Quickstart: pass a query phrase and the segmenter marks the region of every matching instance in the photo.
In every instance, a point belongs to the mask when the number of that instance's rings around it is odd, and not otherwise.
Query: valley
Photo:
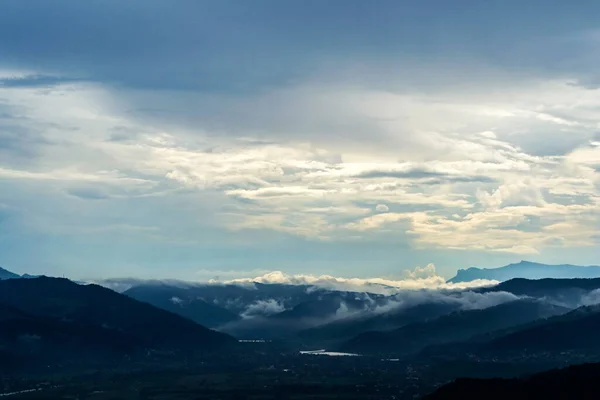
[[[516,378],[556,368],[587,363],[600,363],[600,344],[595,334],[600,328],[600,279],[512,279],[493,286],[458,290],[390,290],[387,294],[333,290],[317,286],[255,283],[251,285],[181,283],[142,283],[119,293],[105,287],[49,277],[15,278],[0,279],[0,392],[3,397],[18,399],[231,399],[303,398],[394,399],[421,398],[457,378]]]

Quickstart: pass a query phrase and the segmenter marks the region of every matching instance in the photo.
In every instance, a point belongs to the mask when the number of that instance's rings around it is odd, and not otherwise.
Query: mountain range
[[[509,330],[501,335],[493,335],[490,340],[481,347],[481,351],[522,353],[529,352],[566,351],[576,350],[600,352],[600,342],[596,333],[600,330],[600,306],[596,304],[592,306],[582,306],[563,315],[557,316],[543,320],[539,320],[522,326],[515,330]]]
[[[469,282],[480,279],[489,280],[505,281],[516,278],[536,279],[547,278],[595,278],[600,277],[600,266],[579,266],[566,264],[560,265],[550,265],[526,261],[521,262],[497,268],[477,268],[459,269],[454,277],[448,280],[449,283]]]
[[[237,320],[241,318],[238,314],[225,308],[204,300],[199,295],[194,287],[180,287],[161,284],[162,285],[137,286],[127,290],[124,294],[137,300],[151,304],[156,307],[169,311],[189,319],[199,324],[209,327],[217,327]]]
[[[11,279],[20,278],[21,276],[17,274],[7,270],[0,267],[0,280]]]
[[[460,307],[456,304],[441,302],[427,302],[409,307],[396,307],[384,312],[364,313],[353,315],[300,331],[298,335],[308,343],[312,343],[319,346],[328,345],[337,346],[350,339],[365,332],[385,332],[411,324],[417,323],[453,312]]]
[[[545,278],[558,279],[589,278],[600,278],[600,266],[580,266],[568,264],[554,265],[533,262],[524,260],[519,262],[496,268],[482,268],[472,267],[465,269],[458,269],[456,275],[446,282],[451,283],[469,282],[476,280],[486,280],[507,281],[515,278],[534,279],[541,279]],[[175,286],[191,288],[196,287],[202,287],[204,292],[208,292],[209,297],[215,297],[215,292],[211,291],[210,287],[223,286],[227,287],[232,297],[243,296],[242,285],[207,285],[178,282],[147,281],[132,279],[121,280],[117,279],[106,279],[105,284],[113,287],[122,284],[132,287],[147,286],[152,287],[163,286],[166,282],[166,286]],[[0,267],[0,279],[23,278],[31,278],[36,276],[27,274],[19,275]],[[302,290],[311,286],[307,285],[292,285]],[[250,285],[258,286],[266,284],[254,283]]]
[[[386,295],[326,289],[305,285],[267,284],[199,284],[176,282],[140,282],[122,293],[94,284],[82,284],[62,278],[34,277],[22,279],[3,270],[7,278],[0,281],[0,367],[6,370],[27,365],[74,365],[78,363],[106,363],[145,358],[157,352],[188,357],[201,353],[238,348],[237,339],[263,339],[284,342],[289,350],[322,348],[366,355],[388,355],[423,358],[436,356],[461,358],[467,353],[483,358],[519,357],[525,354],[600,354],[600,345],[595,334],[600,328],[600,278],[580,279],[512,279],[490,287],[459,290],[404,290]]]
[[[358,335],[341,346],[341,351],[363,353],[389,353],[400,354],[415,353],[429,345],[466,340],[477,335],[527,323],[533,321],[567,313],[569,309],[539,300],[529,299],[522,299],[508,302],[488,308],[477,310],[464,310],[455,312],[421,322],[410,324],[398,329],[387,332],[368,332]]]
[[[189,354],[213,351],[226,346],[234,346],[237,342],[228,335],[210,330],[190,320],[97,285],[81,285],[62,278],[41,277],[29,279],[9,279],[0,281],[0,352],[8,357],[3,360],[13,360],[7,365],[3,363],[0,367],[13,368],[44,364],[61,365],[77,362],[101,363],[110,360],[124,360],[124,358],[142,357],[150,352],[182,352]]]

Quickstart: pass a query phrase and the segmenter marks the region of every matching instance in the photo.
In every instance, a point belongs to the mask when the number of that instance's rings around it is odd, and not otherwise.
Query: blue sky
[[[135,276],[153,278],[201,279],[252,276],[275,270],[287,273],[357,277],[398,277],[407,269],[434,264],[438,275],[451,276],[458,267],[498,266],[524,259],[550,263],[600,264],[600,71],[600,4],[596,1],[391,1],[125,1],[5,1],[0,3],[0,265],[17,272],[42,273],[88,278]]]

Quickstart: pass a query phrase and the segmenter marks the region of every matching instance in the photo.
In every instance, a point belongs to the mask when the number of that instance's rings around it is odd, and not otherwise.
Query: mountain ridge
[[[0,280],[21,278],[21,276],[17,274],[0,267]]]
[[[140,342],[156,347],[188,347],[207,348],[235,341],[229,336],[209,329],[188,319],[97,285],[81,285],[64,278],[55,278],[41,277],[28,279],[12,279],[0,281],[0,304],[17,309],[36,318],[45,318],[110,328],[133,334]]]
[[[479,279],[505,281],[516,278],[535,279],[549,278],[558,279],[583,278],[596,278],[600,277],[600,266],[595,265],[583,266],[568,264],[560,264],[552,265],[522,260],[518,263],[509,264],[505,266],[496,268],[484,268],[472,267],[465,269],[459,269],[454,277],[446,282],[453,283],[467,282]]]
[[[386,332],[366,332],[356,336],[342,345],[340,351],[349,352],[363,352],[404,353],[415,352],[430,345],[467,340],[473,336],[521,325],[533,321],[567,313],[569,309],[541,301],[536,299],[524,298],[481,309],[456,311],[439,317],[407,325],[398,329]]]

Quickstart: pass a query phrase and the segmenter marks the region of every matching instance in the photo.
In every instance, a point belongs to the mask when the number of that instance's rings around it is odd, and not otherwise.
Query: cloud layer
[[[461,1],[453,8],[387,0],[369,8],[361,1],[309,2],[298,7],[271,2],[205,2],[169,7],[155,0],[139,3],[105,2],[101,8],[91,3],[60,1],[51,10],[42,2],[33,7],[10,1],[0,5],[0,232],[12,232],[0,240],[1,263],[21,272],[106,276],[121,274],[194,279],[197,270],[283,270],[290,277],[306,274],[311,280],[338,282],[319,274],[362,276],[372,267],[379,276],[407,265],[435,263],[446,276],[466,264],[498,264],[528,256],[544,262],[594,264],[600,244],[600,166],[598,46],[597,3],[574,8],[557,1],[533,2],[546,11],[540,19],[534,6],[524,8],[512,0],[483,6]]]
[[[347,278],[324,275],[319,276],[302,274],[294,275],[286,274],[280,271],[273,271],[254,278],[240,278],[227,281],[223,283],[246,284],[259,283],[270,284],[310,285],[319,288],[342,291],[360,292],[382,294],[390,294],[408,290],[410,291],[423,289],[438,290],[461,290],[478,287],[491,286],[500,282],[480,279],[468,282],[452,283],[446,283],[445,278],[437,275],[433,263],[425,267],[418,267],[413,271],[406,271],[404,279],[368,278]],[[210,283],[218,283],[216,280]]]

